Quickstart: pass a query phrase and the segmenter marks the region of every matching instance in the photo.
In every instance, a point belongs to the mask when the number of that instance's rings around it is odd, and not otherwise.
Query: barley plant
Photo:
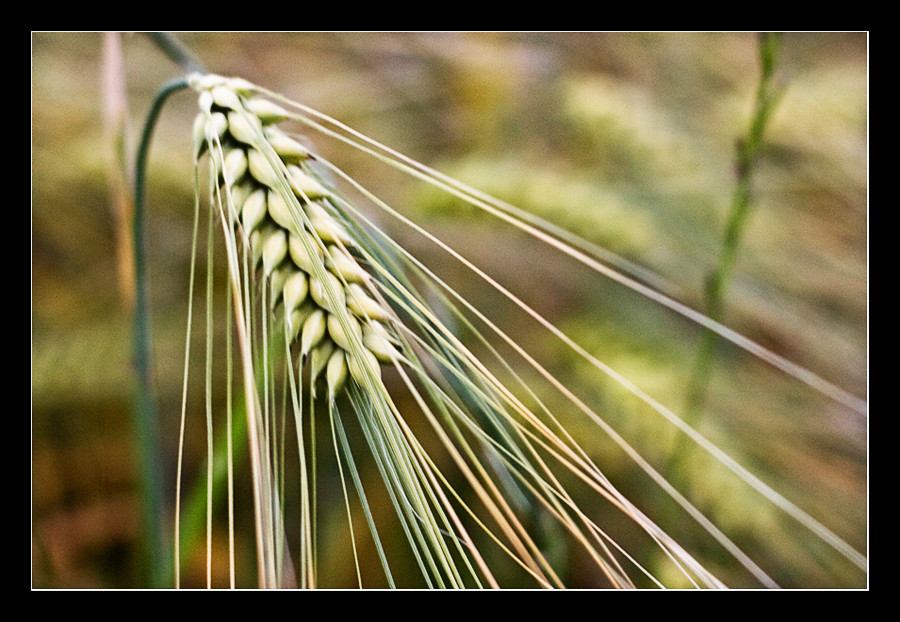
[[[235,588],[864,588],[867,584],[867,497],[865,107],[843,111],[863,134],[843,154],[819,152],[811,140],[838,145],[821,124],[795,128],[778,115],[801,120],[829,95],[785,71],[839,35],[672,34],[608,35],[612,46],[688,49],[729,44],[741,52],[739,97],[707,115],[736,118],[727,149],[684,139],[691,123],[662,122],[647,95],[611,78],[565,82],[569,121],[510,116],[520,141],[542,153],[522,163],[444,153],[430,165],[296,95],[272,86],[271,76],[215,68],[202,36],[103,34],[108,142],[118,145],[110,179],[114,204],[122,205],[118,267],[133,325],[135,455],[141,477],[142,586]],[[444,53],[432,78],[453,81],[453,54],[519,41],[521,54],[606,42],[602,34],[405,33],[395,40]],[[177,310],[156,320],[151,274],[159,257],[147,225],[161,201],[180,206],[182,225],[170,269],[181,275],[164,303]],[[139,37],[144,55],[178,72],[152,95],[134,145],[125,132],[130,76],[120,54]],[[177,134],[184,153],[171,168],[189,194],[165,197],[155,181],[158,144]],[[359,54],[377,54],[375,33],[264,33],[256,37],[336,41]],[[554,142],[583,143],[581,176],[561,175]],[[865,77],[835,61],[832,78],[865,90]],[[461,82],[467,97],[489,99],[503,84]],[[700,172],[685,163],[704,150],[727,155]],[[50,558],[55,548],[36,520],[32,549]],[[173,391],[160,395],[156,370],[162,355]],[[672,89],[687,111],[715,104]],[[151,328],[161,322],[171,345],[161,352]],[[664,221],[685,246],[659,242]],[[468,132],[488,131],[475,116],[458,120]],[[316,67],[288,65],[313,86]],[[409,133],[439,131],[421,125],[425,114],[406,128]],[[849,35],[846,44],[865,51],[865,35]],[[848,178],[821,179],[829,165]],[[359,103],[378,117],[379,100]],[[622,55],[620,71],[640,59]]]

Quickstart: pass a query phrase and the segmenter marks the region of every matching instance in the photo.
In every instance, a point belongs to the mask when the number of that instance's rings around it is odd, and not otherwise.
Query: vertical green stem
[[[136,296],[135,301],[133,347],[138,384],[135,397],[135,424],[140,465],[139,466],[144,504],[142,515],[145,537],[145,553],[149,584],[153,587],[162,587],[166,576],[162,519],[160,447],[156,393],[153,376],[152,348],[149,279],[147,275],[145,217],[145,174],[152,133],[164,102],[173,93],[187,86],[187,82],[181,78],[165,86],[154,101],[145,124],[137,155],[134,186],[135,208],[133,222],[133,243]]]
[[[775,77],[776,62],[781,38],[780,33],[761,33],[759,37],[760,77],[757,89],[754,109],[747,135],[737,143],[736,170],[737,178],[718,262],[708,279],[706,291],[706,313],[709,318],[717,322],[721,321],[726,293],[733,271],[746,221],[752,205],[752,177],[758,157],[763,145],[764,131],[781,91]],[[719,336],[708,329],[702,335],[688,387],[686,408],[683,416],[688,425],[696,426],[705,403]],[[686,438],[675,450],[671,458],[670,467],[676,467],[688,450],[688,442]]]
[[[142,513],[144,558],[148,584],[152,587],[167,587],[173,573],[167,564],[166,545],[164,538],[161,475],[161,447],[157,408],[157,397],[153,377],[152,344],[149,281],[146,258],[145,183],[147,164],[152,134],[164,103],[174,93],[189,86],[186,78],[179,78],[164,86],[154,100],[145,122],[135,161],[134,188],[134,212],[132,222],[132,244],[135,293],[133,327],[133,362],[137,376],[137,386],[135,392],[134,422],[136,431],[143,504]],[[203,71],[202,65],[173,37],[166,33],[148,33],[149,38],[170,58],[187,71]]]

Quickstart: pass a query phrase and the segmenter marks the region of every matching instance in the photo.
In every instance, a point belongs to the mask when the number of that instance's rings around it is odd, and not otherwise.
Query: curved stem
[[[182,78],[166,85],[156,97],[145,124],[136,159],[134,194],[133,244],[135,279],[135,298],[133,348],[134,364],[138,379],[135,400],[135,421],[144,501],[143,520],[146,537],[146,561],[152,587],[161,587],[165,576],[162,519],[160,447],[156,394],[152,370],[149,280],[146,265],[145,216],[145,173],[152,133],[165,100],[173,93],[187,86],[187,80]]]

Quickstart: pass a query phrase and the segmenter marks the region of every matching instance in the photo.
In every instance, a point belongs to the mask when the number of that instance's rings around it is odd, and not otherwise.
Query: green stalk
[[[135,295],[133,326],[133,363],[137,376],[137,385],[134,398],[134,422],[138,451],[139,473],[143,504],[142,511],[144,567],[148,584],[156,588],[167,587],[172,572],[167,563],[166,544],[163,534],[163,512],[160,457],[161,449],[156,390],[153,377],[152,342],[149,279],[146,266],[145,179],[152,134],[163,106],[169,96],[189,85],[184,77],[169,83],[160,90],[153,102],[144,126],[135,161],[134,188],[134,211],[132,224]],[[202,67],[174,38],[165,33],[147,33],[166,55],[188,71],[201,71]]]
[[[136,158],[134,193],[133,245],[136,295],[134,317],[133,354],[138,383],[136,390],[134,412],[143,503],[142,516],[145,537],[144,552],[149,585],[161,588],[166,575],[162,521],[160,443],[156,392],[153,375],[150,297],[146,260],[145,189],[145,175],[152,133],[163,105],[169,96],[187,86],[186,80],[180,79],[169,83],[157,94],[147,118]]]
[[[777,57],[781,40],[781,33],[760,33],[759,38],[760,76],[753,113],[746,137],[737,142],[736,171],[737,178],[718,262],[708,278],[706,288],[706,315],[717,323],[721,321],[726,293],[731,279],[745,225],[752,206],[752,182],[756,163],[764,144],[764,131],[781,93],[781,88],[775,78]],[[705,404],[719,337],[714,331],[706,329],[702,334],[687,391],[687,403],[683,418],[691,427],[696,427]],[[689,447],[688,439],[684,439],[676,448],[670,459],[670,467],[676,468],[684,459]]]

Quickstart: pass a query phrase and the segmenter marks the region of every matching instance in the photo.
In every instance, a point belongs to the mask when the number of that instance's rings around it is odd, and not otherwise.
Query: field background
[[[241,76],[330,115],[409,156],[582,235],[656,274],[664,290],[691,306],[702,308],[704,281],[716,263],[734,182],[734,142],[746,132],[758,74],[757,41],[753,33],[181,33],[177,36],[215,73]],[[110,145],[103,124],[102,37],[101,33],[34,33],[32,37],[32,586],[40,588],[140,588],[138,498],[131,410],[130,325],[117,258],[117,226],[109,194]],[[724,323],[863,399],[867,399],[868,41],[866,33],[785,34],[778,69],[786,89],[772,120],[754,184],[754,203],[727,298]],[[532,241],[434,191],[392,175],[366,157],[311,133],[314,146],[369,188],[464,252],[624,375],[678,412],[700,331],[655,305],[569,264]],[[720,355],[701,429],[863,552],[867,551],[867,421],[739,353],[726,348]],[[151,153],[148,220],[156,367],[162,422],[167,501],[174,476],[192,219],[190,130],[197,103],[186,93],[174,96],[162,114]],[[706,466],[678,476],[728,530],[777,553],[763,553],[778,581],[797,587],[861,587],[866,576],[827,557],[798,535],[780,543],[767,538],[777,513],[710,476]],[[544,356],[572,387],[587,394],[648,458],[661,464],[674,439],[656,421],[565,353],[559,344],[516,320],[490,289],[448,266],[447,278]],[[125,34],[122,39],[134,144],[153,95],[180,71],[141,34]],[[391,222],[383,225],[431,265],[442,266],[443,255]],[[202,399],[196,399],[196,434],[189,434],[189,473],[203,468]],[[611,458],[600,464],[627,488],[632,469]],[[575,586],[599,585],[573,562],[570,579]],[[334,585],[342,585],[341,564],[352,562],[335,554]],[[746,579],[723,568],[724,578],[742,587]]]

